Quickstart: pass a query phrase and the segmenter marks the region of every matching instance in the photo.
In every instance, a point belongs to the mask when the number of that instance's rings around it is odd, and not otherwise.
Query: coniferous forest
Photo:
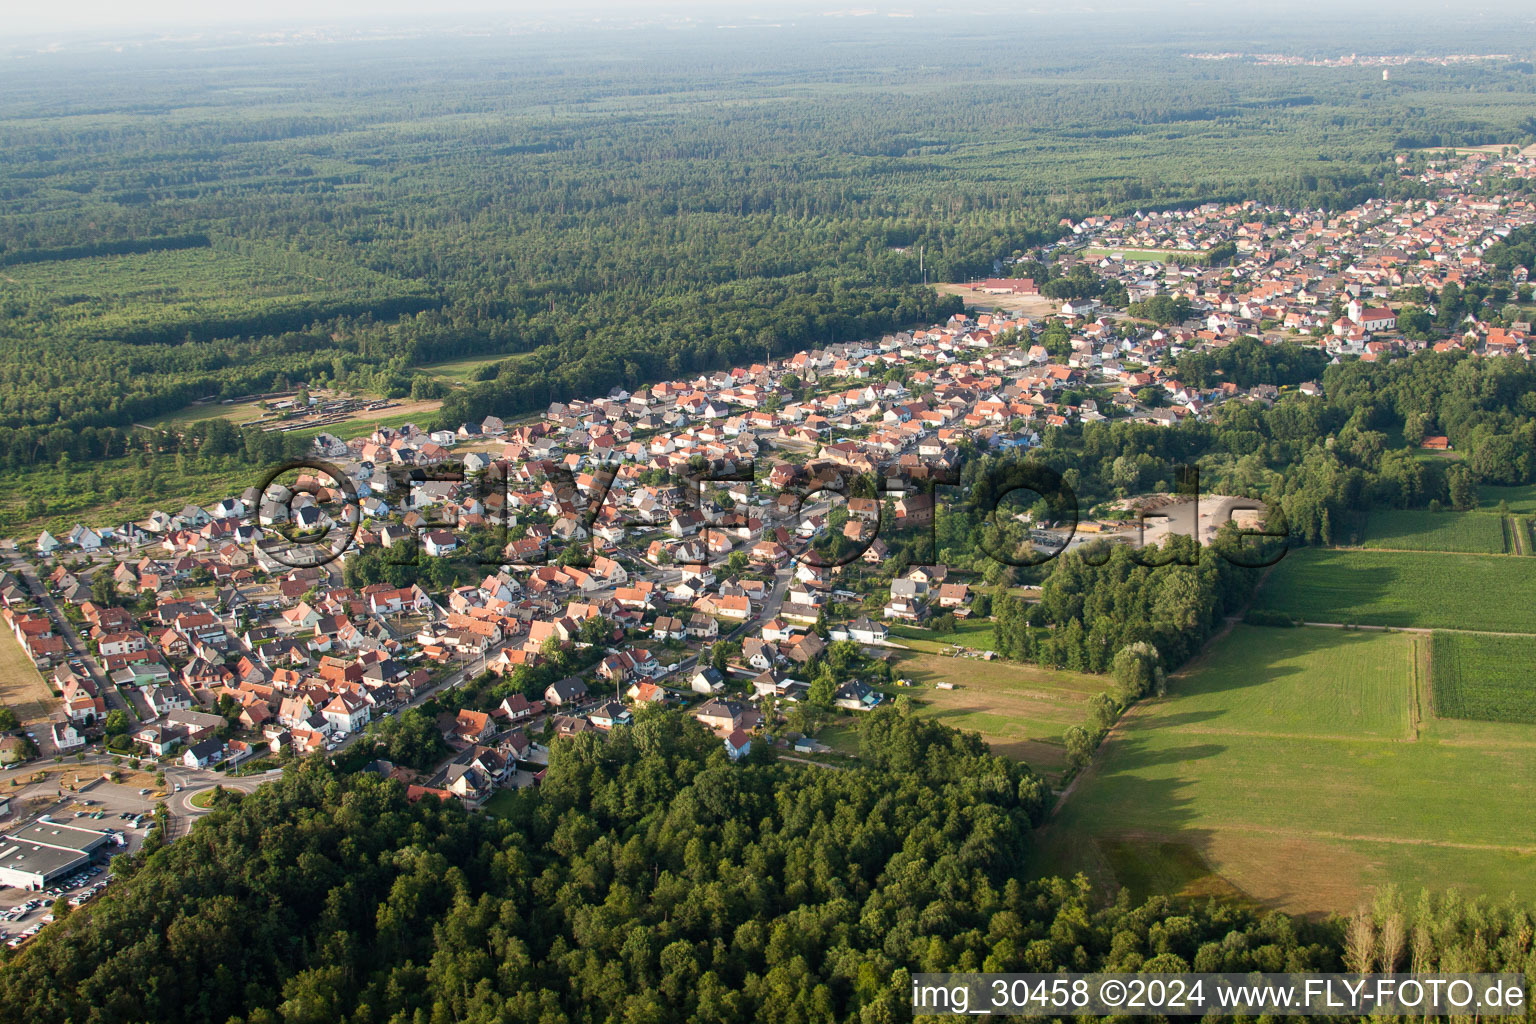
[[[541,790],[524,792],[505,818],[463,811],[456,803],[407,802],[403,786],[365,775],[341,778],[316,759],[249,795],[231,795],[187,837],[123,866],[128,882],[115,897],[53,927],[0,976],[0,1020],[86,1023],[151,1020],[171,1024],[502,1021],[886,1022],[910,1019],[909,975],[918,971],[1330,971],[1361,963],[1347,939],[1366,927],[1399,936],[1380,956],[1416,969],[1529,970],[1533,921],[1527,910],[1387,893],[1359,920],[1312,922],[1225,905],[1105,904],[1082,883],[1021,874],[1046,798],[1041,779],[953,730],[892,709],[875,712],[861,733],[861,766],[842,772],[764,762],[733,766],[705,728],[673,711],[653,714],[608,741],[589,735],[565,743]]]
[[[446,426],[942,320],[963,306],[931,285],[1000,273],[1002,260],[1061,235],[1063,218],[1247,199],[1327,211],[1423,188],[1395,170],[1397,153],[1536,139],[1530,55],[1471,66],[1412,64],[1392,73],[1189,60],[1188,52],[1244,47],[1220,13],[1141,13],[1085,26],[1072,17],[922,19],[913,27],[820,19],[754,32],[651,29],[409,35],[254,46],[215,38],[8,52],[0,87],[0,481],[50,479],[73,496],[135,485],[158,494],[191,471],[239,473],[302,453],[307,439],[207,421],[186,428],[159,422],[200,401],[308,384],[441,401]],[[1301,919],[1237,902],[1115,898],[1041,867],[1034,855],[1055,794],[1029,766],[993,755],[977,736],[888,707],[861,723],[857,760],[836,768],[777,761],[764,745],[732,764],[717,738],[680,712],[642,712],[632,729],[560,739],[541,787],[520,792],[497,814],[470,812],[314,756],[249,794],[225,793],[188,834],[117,859],[111,894],[50,926],[17,954],[0,948],[0,1023],[445,1024],[452,1022],[884,1022],[910,1019],[909,976],[922,971],[1533,971],[1532,910],[1387,889],[1351,919]],[[1536,384],[1528,365],[1429,351],[1382,366],[1329,366],[1311,349],[1238,343],[1177,365],[1187,382],[1323,383],[1318,399],[1236,406],[1181,430],[1114,421],[1047,430],[1035,457],[1066,476],[1084,507],[1166,485],[1168,466],[1200,461],[1209,489],[1268,494],[1300,541],[1347,541],[1367,508],[1473,507],[1477,485],[1531,483]],[[1115,675],[1134,700],[1163,667],[1181,666],[1252,591],[1257,571],[1210,559],[1158,575],[1120,553],[1095,563],[1078,553],[1010,582],[1042,585],[1030,608],[998,588],[995,635],[1003,657]],[[1279,12],[1264,26],[1270,49],[1334,56],[1342,33],[1362,52],[1420,48],[1424,28],[1322,16],[1298,25]],[[980,573],[991,534],[977,484],[1005,455],[967,459],[963,502],[941,514],[934,533],[943,562]],[[1439,42],[1454,51],[1508,51],[1507,30],[1447,13]],[[1447,435],[1467,461],[1429,466],[1395,449],[1432,431]],[[1488,257],[1496,267],[1531,261],[1532,238],[1520,233]],[[428,366],[483,358],[461,387],[445,387]],[[45,513],[2,497],[0,517],[29,522]],[[1436,313],[1452,325],[1467,305],[1451,292]],[[1176,320],[1171,300],[1141,312]]]

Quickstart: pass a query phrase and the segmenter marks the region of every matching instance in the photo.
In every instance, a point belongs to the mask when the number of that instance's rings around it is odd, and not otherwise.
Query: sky
[[[1529,0],[1273,0],[1260,8],[1234,7],[1226,0],[899,0],[891,4],[870,0],[542,0],[258,0],[254,3],[231,0],[49,0],[14,5],[6,16],[6,35],[31,35],[56,33],[185,32],[214,27],[295,30],[317,25],[386,26],[425,20],[461,19],[466,22],[565,21],[601,16],[645,16],[660,11],[672,17],[691,16],[707,21],[793,14],[814,17],[827,14],[920,14],[945,16],[947,11],[1002,17],[1006,25],[1033,12],[1112,18],[1128,14],[1156,18],[1163,14],[1202,17],[1282,12],[1336,19],[1357,16],[1365,20],[1422,16],[1510,20],[1512,26],[1530,26]]]
[[[728,11],[733,3],[708,3],[703,0],[577,0],[573,3],[524,0],[257,0],[255,4],[221,0],[51,0],[47,2],[19,4],[6,15],[7,30],[18,32],[88,31],[125,28],[153,31],[171,28],[184,30],[207,26],[240,25],[292,28],[324,22],[385,22],[462,15],[480,18],[525,15],[545,17],[554,12],[637,13],[664,7],[669,10]]]

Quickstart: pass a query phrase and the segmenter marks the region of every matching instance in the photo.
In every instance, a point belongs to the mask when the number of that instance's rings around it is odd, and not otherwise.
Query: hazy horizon
[[[557,6],[523,0],[452,0],[425,6],[417,0],[274,0],[257,13],[237,7],[212,9],[196,0],[144,0],[127,4],[96,0],[64,0],[13,11],[10,26],[13,43],[42,36],[90,37],[127,32],[152,35],[203,32],[302,33],[325,27],[364,32],[404,28],[493,28],[513,22],[554,27],[599,22],[709,27],[782,20],[899,21],[906,19],[993,20],[997,29],[1004,32],[1027,21],[1072,18],[1101,23],[1114,19],[1168,19],[1169,23],[1273,24],[1304,16],[1316,24],[1350,24],[1380,28],[1378,19],[1439,21],[1474,29],[1508,18],[1516,25],[1536,25],[1536,18],[1525,4],[1492,2],[1469,7],[1442,2],[1329,4],[1309,0],[1241,11],[1199,0],[1125,0],[1102,5],[1086,0],[1075,4],[1021,5],[997,2],[934,8],[910,3],[886,4],[787,1],[729,5],[698,0],[592,0]]]

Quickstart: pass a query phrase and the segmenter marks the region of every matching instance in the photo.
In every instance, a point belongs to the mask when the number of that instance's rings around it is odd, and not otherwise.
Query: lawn
[[[858,753],[859,747],[858,722],[856,718],[847,721],[825,726],[817,732],[815,739],[840,753],[854,755]]]
[[[955,646],[976,650],[991,651],[996,650],[996,638],[990,619],[986,618],[957,620],[956,629],[953,634],[901,624],[889,624],[890,635],[905,646],[929,653],[940,654]]]
[[[517,791],[510,789],[500,789],[482,803],[482,808],[485,812],[495,816],[504,816],[510,812],[517,799]]]
[[[1139,897],[1155,891],[1204,895],[1222,890],[1293,911],[1347,911],[1374,886],[1394,882],[1409,890],[1450,885],[1493,897],[1527,889],[1536,863],[1536,822],[1527,811],[1536,794],[1536,772],[1531,771],[1536,729],[1501,725],[1485,736],[1464,727],[1454,737],[1427,732],[1416,741],[1407,727],[1424,637],[1401,634],[1362,635],[1333,630],[1238,627],[1187,675],[1173,680],[1168,698],[1144,704],[1120,725],[1045,832],[1037,866],[1089,872],[1103,881],[1117,879]],[[1517,729],[1525,742],[1508,742]]]
[[[1123,249],[1089,246],[1081,250],[1084,256],[1104,256],[1123,255],[1126,260],[1134,262],[1152,262],[1175,263],[1187,265],[1203,265],[1209,263],[1210,258],[1208,254],[1194,251],[1154,249],[1150,250],[1132,249]]]
[[[1456,552],[1480,554],[1504,554],[1508,551],[1506,535],[1499,517],[1476,513],[1434,512],[1407,510],[1378,510],[1370,514],[1363,546],[1367,548],[1441,552]]]
[[[920,711],[959,729],[978,732],[996,753],[1027,762],[1047,774],[1059,773],[1066,764],[1062,736],[1069,727],[1084,722],[1090,697],[1110,687],[1107,677],[1045,669],[1030,665],[913,653],[904,655],[894,667],[898,678],[908,678],[921,687],[910,692]],[[954,682],[956,689],[944,691],[933,686],[938,681]]]
[[[160,428],[182,427],[197,422],[218,418],[226,419],[237,425],[258,419],[267,412],[256,400],[227,404],[213,402],[191,405],[150,421],[144,425]]]
[[[1436,715],[1449,718],[1515,723],[1536,724],[1536,637],[1522,637],[1436,632],[1432,640],[1433,707]]]
[[[1291,550],[1269,576],[1255,598],[1255,608],[1279,611],[1315,622],[1536,633],[1536,576],[1523,559],[1459,554],[1303,549]]]

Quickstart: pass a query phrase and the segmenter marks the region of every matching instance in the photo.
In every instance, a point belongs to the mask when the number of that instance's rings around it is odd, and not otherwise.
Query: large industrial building
[[[39,890],[46,888],[58,879],[70,875],[90,862],[94,853],[108,843],[110,837],[101,831],[43,818],[0,837],[0,883],[14,887]]]

